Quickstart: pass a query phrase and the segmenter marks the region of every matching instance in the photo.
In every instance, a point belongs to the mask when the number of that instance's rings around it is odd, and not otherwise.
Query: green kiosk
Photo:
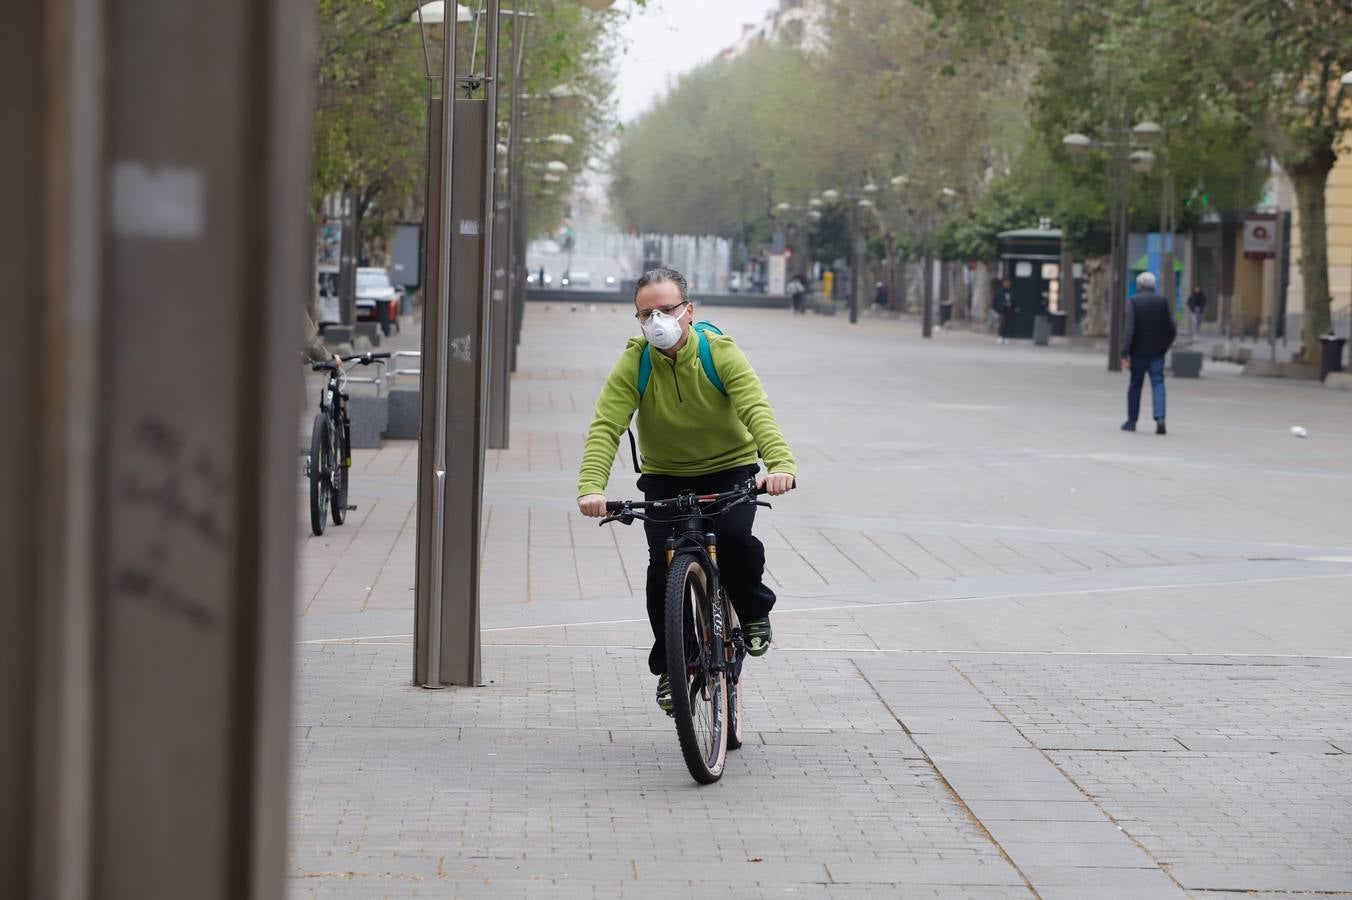
[[[1011,336],[1019,338],[1032,338],[1037,317],[1046,314],[1050,320],[1052,334],[1065,335],[1066,312],[1060,293],[1060,267],[1062,231],[1052,228],[1030,228],[1002,232],[997,235],[1000,258],[1000,271],[996,286],[1006,277],[1011,280],[1017,312],[1012,325]],[[1080,290],[1077,282],[1076,293]]]

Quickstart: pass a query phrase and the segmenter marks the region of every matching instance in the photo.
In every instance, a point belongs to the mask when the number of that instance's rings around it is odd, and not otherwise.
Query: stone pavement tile
[[[1183,734],[1175,739],[1186,749],[1197,752],[1243,753],[1300,754],[1325,754],[1342,752],[1335,745],[1328,741],[1308,740],[1289,740],[1254,738],[1219,738],[1212,736],[1197,737]]]
[[[1186,898],[1188,894],[1158,868],[1127,867],[1025,866],[1022,870],[1041,897],[1059,900],[1119,900],[1137,900],[1141,898]]]
[[[957,885],[1014,886],[1023,884],[1023,878],[1012,866],[1000,859],[987,863],[928,862],[916,863],[904,860],[870,860],[866,862],[840,862],[829,865],[832,882],[845,883],[915,885]]]
[[[1062,841],[1002,841],[1001,846],[1021,868],[1036,867],[1071,867],[1152,869],[1157,868],[1139,848],[1119,832],[1116,840],[1095,842],[1080,841],[1072,838]],[[1034,836],[1046,837],[1034,830]]]
[[[1017,820],[993,820],[982,822],[994,839],[1003,846],[1022,843],[1077,844],[1099,843],[1118,845],[1126,837],[1121,829],[1106,819],[1096,822],[1041,822],[1033,823]]]
[[[1345,859],[1340,864],[1323,866],[1285,865],[1275,862],[1268,864],[1248,864],[1240,862],[1212,863],[1177,863],[1171,867],[1171,872],[1177,880],[1191,890],[1263,891],[1265,896],[1267,891],[1352,893],[1352,863]]]
[[[1135,735],[1118,733],[1100,734],[1050,735],[1039,737],[1036,743],[1039,748],[1045,750],[1074,750],[1116,752],[1167,752],[1189,749],[1176,738],[1156,737],[1145,735]]]
[[[966,804],[982,822],[993,820],[1029,822],[1097,822],[1103,820],[1103,814],[1092,804],[1082,799],[1069,801],[1005,800],[974,799]]]

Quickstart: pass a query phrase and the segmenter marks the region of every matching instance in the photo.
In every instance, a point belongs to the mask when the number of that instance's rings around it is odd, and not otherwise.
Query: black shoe
[[[1136,432],[1136,423],[1131,421],[1126,421],[1121,426],[1121,430],[1127,432]]]
[[[1165,421],[1164,419],[1158,419],[1156,422],[1156,435],[1164,435],[1167,433]]]
[[[671,713],[673,708],[672,691],[671,682],[668,675],[661,675],[659,679],[656,692],[656,698],[657,704],[664,712]]]
[[[754,657],[761,657],[769,650],[772,640],[772,631],[768,617],[750,621],[744,625],[743,630],[748,654]]]

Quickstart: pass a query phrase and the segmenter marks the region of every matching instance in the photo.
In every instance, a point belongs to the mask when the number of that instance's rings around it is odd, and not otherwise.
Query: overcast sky
[[[650,0],[644,9],[635,9],[629,0],[624,1],[631,11],[622,31],[625,56],[619,61],[618,112],[621,122],[629,122],[650,106],[678,75],[708,60],[737,40],[741,33],[743,23],[760,23],[776,0]]]

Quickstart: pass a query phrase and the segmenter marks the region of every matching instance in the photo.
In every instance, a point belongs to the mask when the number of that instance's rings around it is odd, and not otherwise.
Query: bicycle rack
[[[388,388],[387,377],[384,373],[387,362],[383,359],[371,360],[371,364],[379,367],[378,374],[373,376],[362,376],[348,375],[345,379],[346,384],[373,384],[376,388],[376,396],[379,397]]]
[[[421,374],[420,364],[421,356],[420,351],[394,351],[391,356],[390,362],[395,366],[384,375],[387,380],[387,388],[397,379],[402,376],[410,376],[420,378]],[[399,362],[402,359],[418,360],[419,368],[400,367]]]

